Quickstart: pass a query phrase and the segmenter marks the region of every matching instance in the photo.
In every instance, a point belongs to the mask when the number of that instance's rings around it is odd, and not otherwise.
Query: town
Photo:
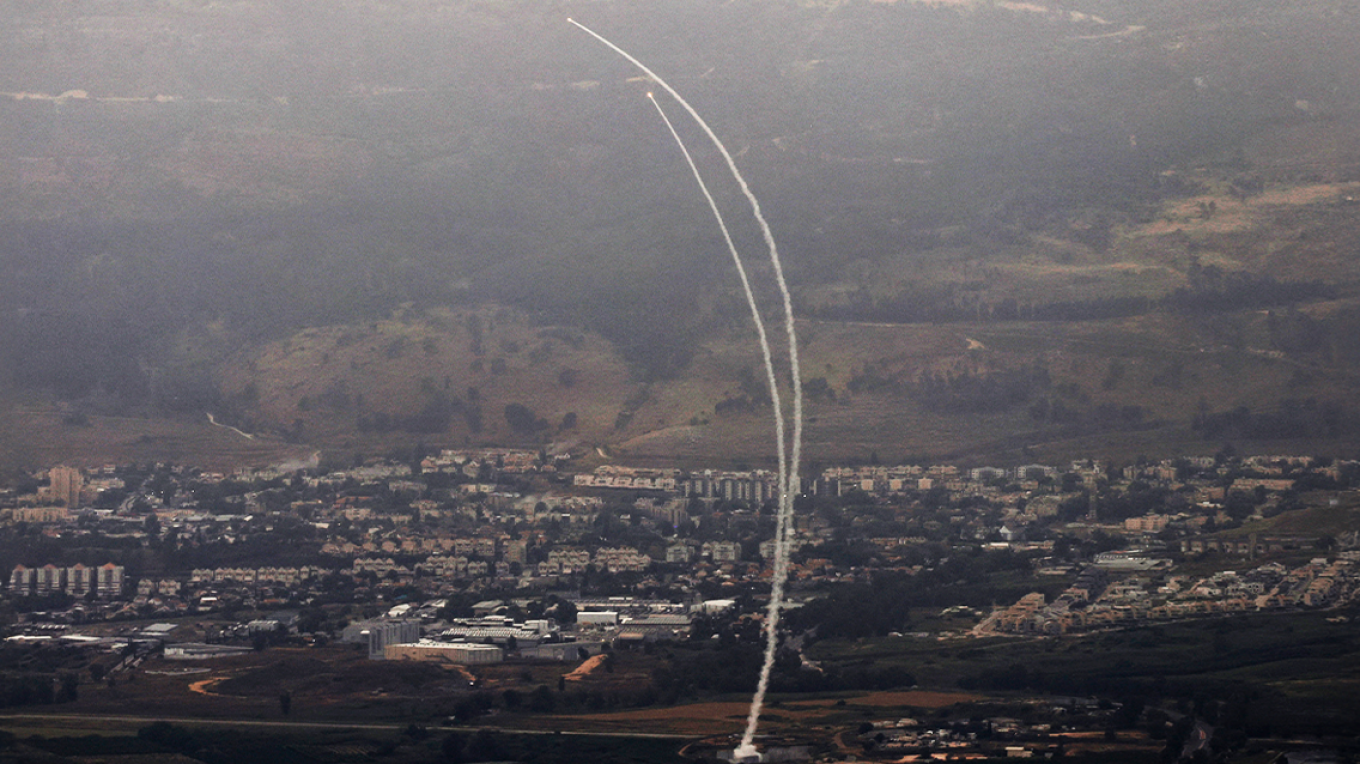
[[[593,638],[645,634],[650,640],[684,633],[687,612],[769,578],[775,475],[764,471],[690,471],[603,466],[587,472],[568,473],[565,460],[525,449],[442,450],[411,463],[380,459],[341,470],[249,470],[227,475],[165,465],[51,468],[0,494],[0,517],[14,535],[41,534],[44,549],[107,547],[118,560],[14,559],[7,594],[22,626],[284,608],[334,600],[337,590],[357,604],[394,603],[393,614],[433,614],[452,599],[470,604],[483,594],[570,595],[580,603],[603,595],[663,603],[667,627],[656,629],[628,613],[589,622]],[[919,572],[959,547],[1024,555],[1036,579],[1072,581],[1054,603],[1034,593],[980,622],[977,632],[1058,633],[1141,620],[1226,612],[1333,605],[1355,596],[1356,538],[1253,533],[1253,527],[1311,497],[1335,505],[1360,475],[1360,463],[1298,457],[1220,457],[1111,466],[1089,461],[1068,465],[962,469],[951,465],[834,467],[806,477],[791,548],[794,594],[867,577],[875,568]],[[1208,556],[1224,560],[1224,569],[1201,577],[1176,573],[1176,562]],[[1300,566],[1253,560],[1301,551]],[[242,562],[214,566],[205,562],[227,555]]]
[[[54,467],[31,474],[0,492],[0,537],[9,579],[2,607],[7,650],[69,649],[123,657],[98,673],[110,681],[148,656],[189,665],[285,646],[350,646],[369,661],[433,663],[470,677],[502,663],[565,665],[556,680],[563,694],[620,654],[701,641],[756,645],[767,604],[773,551],[775,473],[762,470],[685,470],[604,465],[580,470],[565,456],[516,449],[470,449],[399,455],[338,465],[254,469],[225,474],[166,464]],[[1319,611],[1340,622],[1360,591],[1360,545],[1352,521],[1360,462],[1296,456],[1242,457],[1224,454],[1117,465],[1090,460],[1009,468],[928,465],[824,467],[804,476],[793,529],[786,644],[817,687],[836,688],[912,686],[914,677],[885,672],[869,679],[825,669],[806,650],[799,632],[967,645],[998,639],[1051,639],[1235,615]],[[1007,755],[1054,754],[1048,712],[1017,720],[988,718],[980,741],[977,724],[958,721],[926,730],[911,720],[879,719],[857,726],[863,751],[971,750],[1008,741]],[[957,601],[935,597],[932,613],[866,606],[838,596],[883,581],[919,581],[922,590],[949,591],[950,581],[969,569],[989,570]],[[663,681],[641,693],[580,696],[643,705],[667,700]],[[1089,727],[1107,729],[1120,708],[1081,699]],[[1303,526],[1278,520],[1309,512],[1340,521]],[[539,682],[537,709],[552,709],[551,680]],[[464,702],[449,718],[465,721],[482,712]],[[984,674],[958,684],[1006,681]],[[838,608],[862,608],[848,620]]]

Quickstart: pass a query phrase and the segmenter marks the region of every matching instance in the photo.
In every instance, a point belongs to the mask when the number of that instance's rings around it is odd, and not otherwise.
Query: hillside
[[[761,464],[773,458],[772,432],[749,317],[703,199],[628,64],[564,22],[569,12],[639,55],[693,101],[729,145],[771,220],[792,286],[809,400],[807,456],[814,460],[934,458],[1009,460],[1262,449],[1353,454],[1360,414],[1353,406],[1359,346],[1360,85],[1342,74],[1360,66],[1360,12],[1328,3],[1091,1],[1072,8],[991,0],[808,3],[779,1],[665,9],[622,0],[538,9],[498,3],[363,3],[302,19],[286,1],[114,3],[19,9],[0,43],[0,352],[5,464],[41,464],[76,446],[92,462],[165,452],[235,461],[330,452],[346,456],[411,444],[576,442],[626,460]],[[719,159],[687,121],[677,124],[728,218],[771,321],[777,304],[760,237]],[[207,413],[276,445],[259,448],[207,423]]]

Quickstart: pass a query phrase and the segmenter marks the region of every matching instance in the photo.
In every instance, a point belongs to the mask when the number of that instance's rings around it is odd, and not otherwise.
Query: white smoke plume
[[[738,273],[744,294],[754,322],[762,354],[774,415],[780,488],[782,492],[787,461],[785,443],[785,422],[782,403],[765,325],[760,313],[746,270],[719,209],[686,146],[667,115],[650,91],[648,96],[668,128],[691,170],[715,218]]]
[[[793,405],[794,423],[790,457],[780,476],[780,501],[775,534],[775,555],[771,596],[765,625],[766,649],[757,687],[741,742],[734,752],[734,759],[758,757],[753,742],[778,643],[778,628],[789,559],[788,545],[795,493],[799,489],[798,466],[801,456],[802,424],[802,393],[796,333],[792,311],[791,297],[784,278],[782,265],[772,233],[761,211],[759,203],[725,146],[694,108],[664,80],[634,57],[599,34],[572,19],[567,20],[633,64],[665,90],[684,108],[702,129],[720,153],[751,207],[767,247],[777,286],[782,299],[788,346]],[[783,437],[778,450],[784,451]]]

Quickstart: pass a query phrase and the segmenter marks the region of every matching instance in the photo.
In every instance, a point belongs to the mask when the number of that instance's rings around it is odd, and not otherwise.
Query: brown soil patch
[[[884,692],[874,693],[846,702],[860,705],[883,706],[906,706],[924,708],[939,708],[961,703],[980,701],[984,697],[973,694],[930,691],[904,691],[900,692]]]
[[[1247,229],[1260,222],[1264,212],[1271,208],[1302,206],[1334,202],[1344,194],[1354,192],[1354,184],[1322,184],[1276,186],[1242,201],[1224,195],[1210,194],[1181,199],[1164,207],[1165,219],[1141,227],[1138,232],[1154,235],[1164,235],[1178,230],[1214,233],[1225,233]],[[1207,218],[1202,214],[1200,206],[1211,202],[1217,206],[1215,212]]]
[[[1127,731],[1120,731],[1116,741],[1107,740],[1104,732],[1096,731],[1087,732],[1070,732],[1055,734],[1052,739],[1064,741],[1069,754],[1097,754],[1121,751],[1143,750],[1148,751],[1160,750],[1163,746],[1161,742],[1153,740],[1143,732]]]
[[[1257,221],[1257,211],[1252,205],[1226,197],[1205,195],[1178,201],[1165,208],[1165,218],[1139,228],[1140,233],[1155,235],[1164,235],[1179,231],[1191,230],[1203,232],[1224,233],[1246,229]],[[1204,217],[1199,208],[1199,203],[1207,204],[1212,201],[1217,206],[1211,217]]]
[[[702,713],[685,713],[684,707],[673,709],[661,709],[654,712],[628,712],[610,715],[558,717],[562,722],[554,726],[581,730],[620,731],[632,730],[700,736],[739,732],[744,726],[746,704],[700,704],[705,706],[730,705],[735,713],[724,713],[716,709],[711,710],[712,716]]]
[[[188,687],[189,691],[204,695],[216,696],[218,693],[211,692],[208,688],[216,684],[224,679],[224,677],[213,677],[189,683]]]
[[[607,657],[602,653],[589,658],[576,668],[563,676],[564,680],[569,681],[579,681],[587,677],[599,667]]]
[[[587,716],[565,716],[556,718],[570,721],[573,728],[665,731],[678,734],[697,735],[712,735],[740,731],[744,726],[750,707],[748,702],[715,702],[694,704],[665,708],[654,708]],[[778,727],[783,723],[794,722],[803,723],[821,716],[820,710],[800,710],[786,706],[775,708],[767,707],[762,712],[762,726]]]
[[[818,709],[835,707],[838,702],[842,702],[842,699],[815,699],[817,700],[799,701],[795,700],[793,701],[785,700],[781,707],[783,709],[790,709],[794,710],[807,709]],[[847,698],[843,700],[843,703],[851,703],[854,699]]]
[[[711,702],[664,708],[652,708],[596,715],[578,715],[554,717],[563,720],[570,720],[572,727],[602,730],[619,729],[663,731],[680,734],[713,735],[743,729],[750,707],[748,702]],[[963,693],[924,691],[875,692],[858,698],[845,698],[846,704],[887,708],[892,707],[937,708],[983,699],[979,696]],[[762,727],[777,728],[785,724],[808,725],[826,717],[828,711],[835,711],[838,699],[816,699],[816,700],[785,702],[778,706],[766,706],[762,711]]]
[[[1267,190],[1253,198],[1253,203],[1269,205],[1302,205],[1336,201],[1343,192],[1356,190],[1353,184],[1311,184],[1313,185],[1276,187]]]
[[[623,712],[606,715],[612,719],[651,720],[680,719],[713,719],[736,718],[744,720],[750,708],[749,703],[741,702],[713,702],[662,708],[654,708]]]

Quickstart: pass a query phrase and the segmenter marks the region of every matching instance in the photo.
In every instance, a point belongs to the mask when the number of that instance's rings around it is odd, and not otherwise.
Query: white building
[[[417,642],[421,636],[420,622],[416,620],[394,619],[373,619],[352,624],[343,629],[341,640],[346,643],[366,644],[369,659],[382,659],[385,655],[385,646]]]

